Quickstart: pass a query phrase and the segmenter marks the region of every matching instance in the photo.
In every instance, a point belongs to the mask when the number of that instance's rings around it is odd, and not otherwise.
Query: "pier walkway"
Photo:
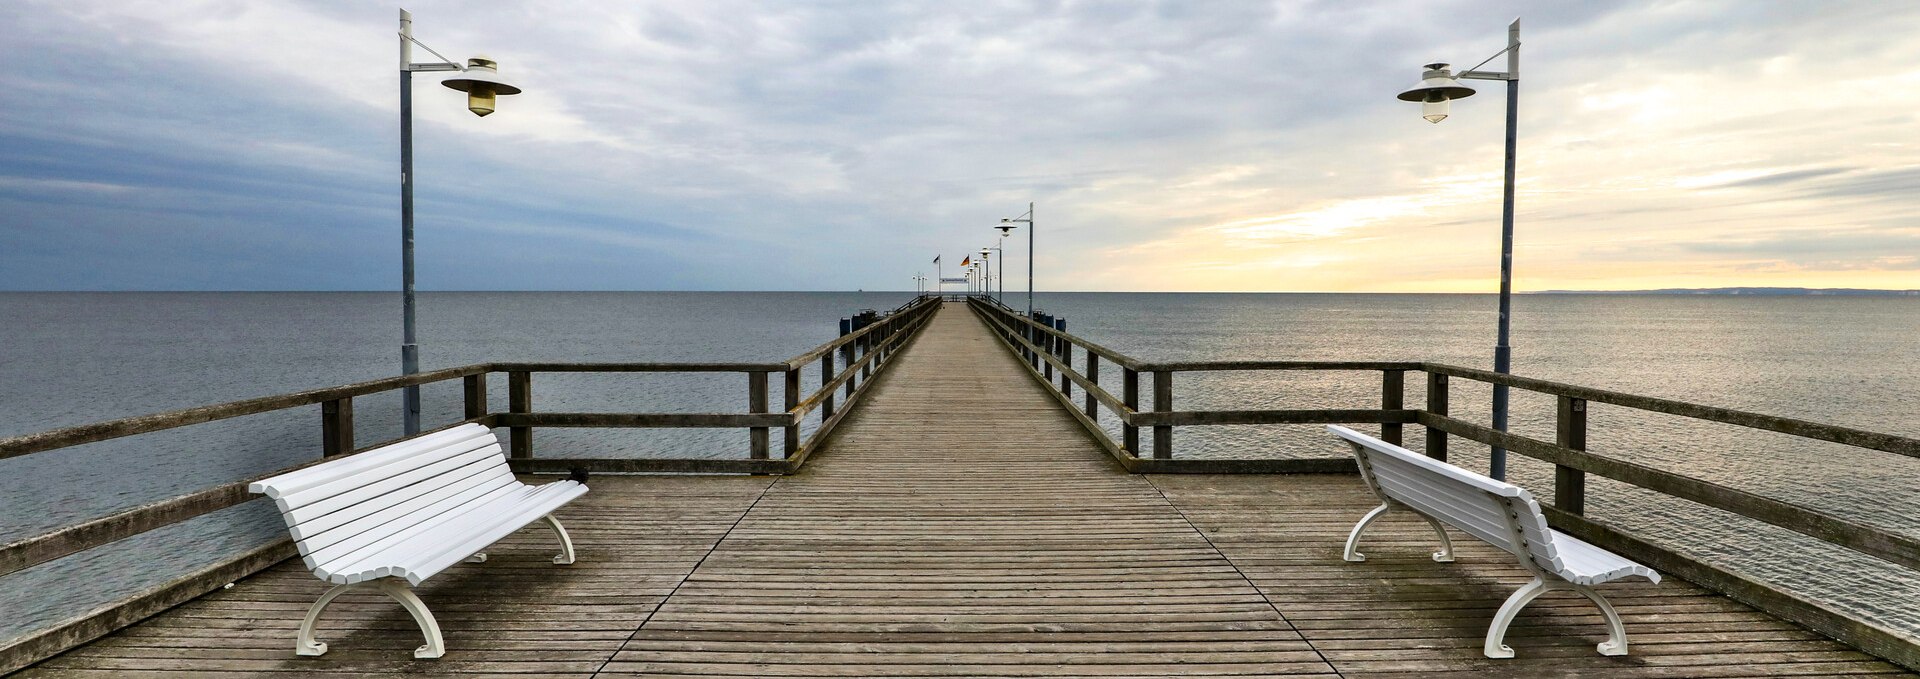
[[[1489,661],[1478,653],[1492,611],[1527,577],[1506,554],[1462,535],[1457,563],[1433,563],[1426,525],[1394,517],[1369,534],[1369,562],[1348,564],[1338,557],[1347,530],[1374,502],[1354,475],[1131,475],[1123,471],[961,304],[942,309],[806,467],[785,477],[601,476],[590,494],[562,512],[581,553],[576,566],[554,568],[544,528],[531,529],[490,550],[490,562],[455,566],[420,589],[444,628],[449,653],[437,662],[408,659],[420,636],[404,612],[384,599],[352,595],[330,609],[320,635],[333,649],[321,658],[294,657],[293,635],[308,604],[326,587],[292,561],[29,668],[23,677],[346,675],[362,673],[686,677],[829,677],[1510,676],[1701,677],[1897,674],[1898,667],[1679,580],[1606,586],[1630,630],[1632,656],[1608,658],[1593,653],[1604,632],[1600,617],[1584,599],[1556,592],[1527,609],[1508,636],[1519,658]]]

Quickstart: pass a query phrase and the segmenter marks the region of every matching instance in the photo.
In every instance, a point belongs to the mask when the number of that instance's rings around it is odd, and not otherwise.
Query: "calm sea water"
[[[398,296],[376,293],[0,293],[0,436],[388,376],[397,372]],[[1920,298],[1602,296],[1521,296],[1515,302],[1515,371],[1523,375],[1918,436]],[[911,298],[908,293],[425,293],[421,301],[423,361],[428,369],[485,361],[779,361],[833,337],[838,319],[862,308],[890,309]],[[1491,295],[1041,294],[1040,306],[1068,319],[1070,331],[1142,359],[1240,358],[1430,360],[1484,368],[1490,361],[1494,315]],[[0,543],[180,493],[277,469],[318,455],[317,408],[303,408],[0,461]],[[1920,460],[1596,405],[1591,414],[1591,450],[1835,512],[1898,531],[1920,534]],[[1920,578],[1882,562],[1747,520],[1595,478],[1590,480],[1589,513],[1896,627],[1920,633]],[[0,578],[0,639],[12,637],[273,538],[278,520],[251,504]],[[534,379],[535,408],[574,411],[703,411],[744,409],[744,375],[541,375]],[[1179,409],[1377,407],[1378,373],[1183,373],[1174,390]],[[542,456],[745,456],[744,431],[539,430],[535,450]],[[1236,426],[1178,429],[1176,455],[1225,457],[1338,456],[1343,452],[1312,426]],[[366,443],[398,436],[398,397],[357,399],[356,438]],[[1551,438],[1553,400],[1516,394],[1514,430]],[[428,423],[458,419],[458,382],[425,389]],[[1457,416],[1484,420],[1489,390],[1457,379],[1452,404]],[[1552,467],[1515,456],[1512,480],[1549,495]],[[1455,443],[1455,462],[1484,469],[1484,449]],[[1410,379],[1407,402],[1417,408],[1424,390]],[[505,385],[496,379],[493,408],[504,410]],[[1409,446],[1421,445],[1419,428],[1409,427]]]

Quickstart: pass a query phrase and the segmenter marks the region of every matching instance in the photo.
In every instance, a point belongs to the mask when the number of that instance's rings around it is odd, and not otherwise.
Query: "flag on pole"
[[[961,266],[965,267],[966,266],[970,266],[970,256],[966,257],[963,257],[963,262],[962,260]]]
[[[940,256],[937,256],[933,259],[933,263],[938,264],[942,261]]]

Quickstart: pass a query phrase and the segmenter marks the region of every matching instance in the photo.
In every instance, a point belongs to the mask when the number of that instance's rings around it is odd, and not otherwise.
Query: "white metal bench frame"
[[[1431,556],[1438,562],[1453,562],[1453,549],[1443,522],[1514,554],[1534,579],[1509,596],[1494,616],[1482,647],[1488,658],[1512,658],[1515,652],[1503,642],[1506,631],[1521,610],[1539,596],[1554,590],[1572,590],[1593,602],[1601,610],[1609,629],[1609,639],[1596,647],[1601,656],[1622,656],[1628,653],[1626,630],[1616,610],[1591,586],[1635,575],[1659,583],[1660,575],[1655,571],[1549,528],[1536,500],[1524,489],[1436,460],[1336,424],[1327,429],[1351,445],[1363,479],[1382,504],[1365,515],[1351,531],[1342,558],[1353,563],[1367,559],[1356,548],[1366,528],[1387,511],[1401,508],[1422,517],[1437,533],[1442,549]],[[1421,481],[1437,481],[1450,489],[1469,491],[1452,497],[1424,494],[1422,489],[1400,480],[1402,474],[1422,476]],[[1488,504],[1479,507],[1457,504],[1474,496],[1484,497]],[[1496,523],[1485,519],[1496,512],[1501,519]],[[1381,470],[1393,477],[1383,484]]]
[[[339,596],[355,589],[372,589],[398,602],[418,624],[426,643],[415,650],[414,658],[435,659],[445,655],[444,639],[436,618],[411,588],[458,562],[480,563],[487,560],[482,548],[536,521],[545,521],[560,544],[561,552],[551,560],[560,566],[575,563],[576,553],[568,532],[551,511],[587,492],[578,478],[531,487],[513,478],[499,440],[484,426],[468,424],[410,439],[249,484],[249,491],[274,499],[306,565],[318,578],[335,584],[310,607],[296,637],[296,655],[320,656],[329,648],[315,637],[315,628],[323,612]],[[489,512],[508,512],[504,521]]]

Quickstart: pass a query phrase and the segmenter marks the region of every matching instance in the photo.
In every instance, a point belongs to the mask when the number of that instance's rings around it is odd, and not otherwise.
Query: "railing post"
[[[1427,374],[1426,411],[1437,416],[1448,416],[1449,398],[1448,375],[1430,372]],[[1425,429],[1425,444],[1427,457],[1445,462],[1448,456],[1448,438],[1446,432],[1428,425]]]
[[[768,385],[769,373],[764,371],[748,372],[749,390],[749,412],[756,413],[768,413]],[[768,459],[770,444],[770,430],[766,427],[752,427],[750,431],[750,459]]]
[[[1035,325],[1038,321],[1038,313],[1027,316],[1027,322],[1020,325],[1030,344],[1037,348],[1042,346],[1044,333],[1039,332]],[[1037,351],[1023,347],[1023,351],[1031,366],[1036,370],[1041,369],[1041,360]]]
[[[859,357],[862,362],[861,379],[864,382],[871,379],[873,362],[868,360],[873,350],[873,342],[874,332],[868,332],[855,341],[860,345],[859,352]]]
[[[841,363],[850,368],[854,365],[854,352],[852,343],[848,343],[840,348],[841,356]],[[847,399],[851,399],[857,383],[860,380],[856,372],[843,384],[844,395]]]
[[[1064,365],[1071,367],[1072,349],[1072,343],[1063,336],[1058,339],[1058,354]],[[1072,382],[1066,370],[1061,371],[1061,386],[1062,394],[1070,398],[1072,394]],[[1064,333],[1066,328],[1066,319],[1055,319],[1055,329]]]
[[[1384,370],[1382,381],[1382,410],[1395,411],[1404,409],[1405,392],[1404,387],[1405,370]],[[1399,423],[1381,423],[1381,440],[1396,445],[1403,445],[1403,425]]]
[[[824,396],[821,407],[823,421],[834,414],[834,398],[828,386],[834,378],[834,354],[830,351],[824,354],[821,359],[820,377],[821,385]]]
[[[1041,340],[1038,344],[1044,353],[1045,357],[1057,358],[1056,340],[1053,334],[1044,332],[1039,333]],[[1040,357],[1036,357],[1036,361],[1040,364],[1046,382],[1051,383],[1054,376],[1053,364]],[[1042,325],[1048,328],[1052,327],[1052,317],[1041,314]]]
[[[1160,413],[1172,413],[1172,396],[1173,372],[1166,370],[1156,370],[1154,374],[1154,411]],[[1170,459],[1172,455],[1172,427],[1168,425],[1155,425],[1153,429],[1153,456],[1157,459]]]
[[[1558,396],[1556,439],[1559,446],[1575,450],[1585,451],[1587,444],[1587,400],[1565,396]],[[1554,506],[1571,514],[1580,515],[1584,513],[1585,471],[1563,465],[1556,465]]]
[[[349,453],[354,449],[353,410],[352,398],[333,399],[322,403],[322,422],[323,456],[334,456]]]
[[[509,371],[509,413],[528,414],[532,413],[531,402],[530,373],[525,371]],[[510,427],[510,456],[514,458],[532,458],[531,427],[525,426]]]
[[[791,367],[784,372],[784,397],[785,409],[790,415],[797,407],[800,400],[800,371]],[[783,449],[785,458],[790,459],[797,453],[800,441],[800,428],[798,422],[791,422],[784,428],[785,434],[785,440]]]
[[[489,409],[487,394],[487,373],[482,373],[465,376],[463,386],[464,417],[470,420],[486,416]]]
[[[1100,363],[1098,354],[1090,350],[1086,350],[1086,378],[1090,384],[1098,385]],[[1097,422],[1099,411],[1097,405],[1097,400],[1092,390],[1087,390],[1085,397],[1086,404],[1085,409],[1086,414],[1090,420]]]
[[[1123,367],[1123,403],[1130,411],[1139,412],[1139,374],[1136,369],[1129,367]],[[1139,427],[1129,422],[1123,422],[1123,446],[1128,453],[1136,457],[1140,457],[1139,434]]]

